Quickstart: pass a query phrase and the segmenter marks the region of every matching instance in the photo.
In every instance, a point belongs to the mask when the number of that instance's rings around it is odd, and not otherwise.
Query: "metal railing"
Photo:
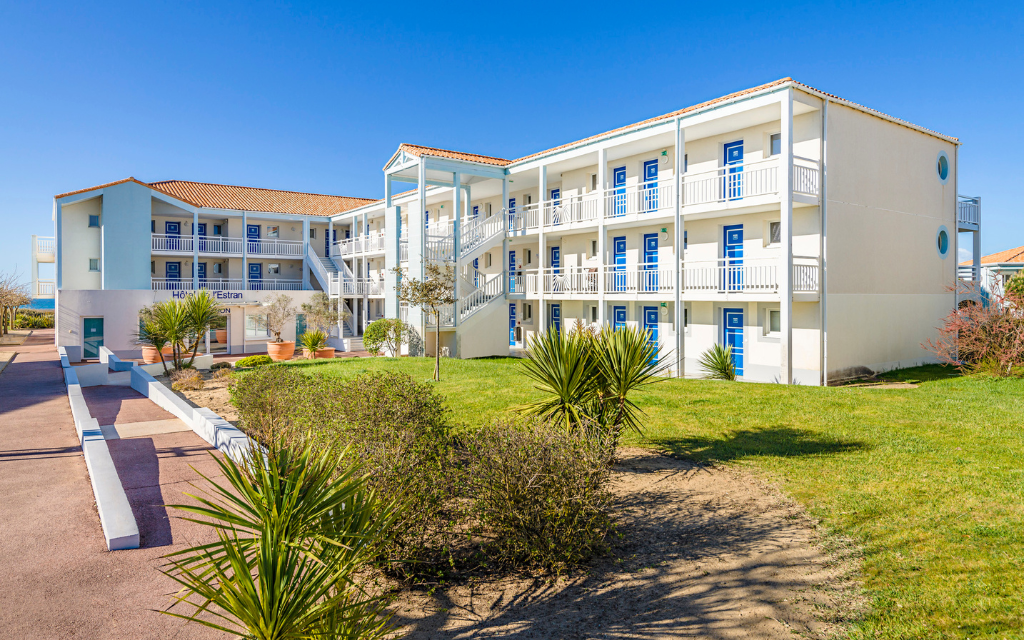
[[[754,259],[721,259],[714,261],[689,261],[683,264],[683,283],[684,291],[703,291],[721,293],[774,293],[779,291],[779,263],[778,259],[756,258]],[[819,261],[817,257],[795,256],[792,266],[793,292],[819,292]]]
[[[302,290],[302,279],[261,279],[259,280],[249,280],[247,284],[247,289],[251,291],[272,290],[270,291],[287,290]]]
[[[305,245],[304,241],[253,239],[249,239],[246,241],[247,251],[250,256],[269,256],[292,257],[302,257]]]
[[[605,285],[606,291],[609,295],[618,293],[635,294],[643,294],[672,293],[675,289],[675,272],[670,269],[658,269],[656,265],[641,265],[626,266],[622,268],[610,267],[605,271]]]
[[[409,261],[409,242],[406,240],[401,240],[399,245],[400,247],[400,261]]]
[[[151,234],[151,251],[174,252],[193,252],[193,240],[192,236],[187,236],[160,234]]]
[[[972,265],[959,265],[957,268],[957,275],[959,280],[967,282],[979,282],[981,278],[981,267],[976,268]]]
[[[561,197],[557,200],[544,203],[544,225],[557,226],[565,224],[595,222],[600,216],[600,207],[603,201],[600,192],[593,192],[585,194]]]
[[[658,182],[644,183],[614,188],[607,190],[605,196],[604,209],[606,218],[616,218],[624,216],[652,213],[662,210],[674,209],[675,204],[674,195],[674,180],[663,180]]]
[[[503,285],[504,279],[501,274],[493,274],[488,278],[481,273],[481,276],[487,278],[480,286],[470,293],[460,298],[458,306],[461,320],[464,320],[483,307],[492,300],[503,295],[504,291]]]
[[[433,261],[452,261],[454,258],[454,238],[452,234],[445,236],[440,236],[428,235],[426,238],[426,259]]]
[[[976,197],[958,196],[957,209],[957,220],[958,224],[963,224],[980,225],[980,219],[981,215],[980,206],[980,198]]]
[[[597,294],[599,289],[599,269],[595,267],[588,268],[584,267],[562,267],[557,269],[549,268],[538,270],[540,284],[545,294],[561,294],[565,295],[572,294]]]
[[[36,242],[36,254],[53,254],[55,251],[55,238],[51,237],[37,237]]]
[[[37,297],[54,296],[56,288],[55,285],[55,281],[49,280],[40,280],[36,282],[36,290],[35,294]]]
[[[219,236],[199,236],[198,241],[198,249],[200,253],[215,254],[229,254],[242,255],[244,239]],[[162,234],[151,234],[151,250],[161,252],[175,252],[192,253],[194,237],[190,236],[182,236]],[[260,241],[264,242],[278,242],[276,241]]]
[[[244,290],[244,284],[242,279],[211,279],[207,278],[199,280],[198,287],[201,290],[216,291],[239,291]],[[172,278],[151,278],[151,286],[152,290],[164,291],[171,290],[182,290],[189,291],[193,290],[193,282],[191,278],[184,278],[180,279]]]
[[[465,255],[485,244],[493,238],[501,235],[504,230],[502,216],[492,216],[488,218],[480,218],[464,220],[460,227],[460,257]]]
[[[336,256],[345,256],[363,253],[370,253],[381,252],[385,250],[385,236],[384,232],[378,232],[370,234],[358,236],[344,240],[334,242],[331,251],[331,255]]]

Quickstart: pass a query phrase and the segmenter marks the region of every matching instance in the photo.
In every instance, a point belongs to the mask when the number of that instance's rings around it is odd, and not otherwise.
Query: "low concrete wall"
[[[109,380],[108,376],[109,372],[107,363],[96,363],[74,367],[80,384],[84,387],[103,385],[108,384]]]
[[[166,387],[157,382],[154,377],[139,367],[134,367],[131,372],[131,387],[183,421],[189,426],[193,425],[192,418],[193,408]]]
[[[82,347],[75,345],[67,345],[59,348],[61,355],[65,355],[68,359],[70,363],[77,363],[82,361]]]
[[[77,368],[68,365],[64,369],[67,391],[76,431],[82,449],[93,490],[98,514],[108,550],[121,550],[138,548],[140,544],[139,530],[126,494],[121,483],[107,445],[96,419],[92,417],[82,392],[82,385],[78,383]],[[62,356],[62,364],[67,358]]]
[[[110,349],[101,346],[99,350],[99,359],[101,363],[107,363],[109,370],[116,371],[128,371],[136,364],[132,362],[122,362],[119,357],[114,354]]]

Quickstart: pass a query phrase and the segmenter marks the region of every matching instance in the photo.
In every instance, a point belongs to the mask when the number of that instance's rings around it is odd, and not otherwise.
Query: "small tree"
[[[1007,298],[1012,298],[1018,300],[1024,300],[1024,273],[1019,272],[1007,281],[1005,285],[1005,294]]]
[[[28,285],[23,282],[19,273],[15,271],[10,273],[0,273],[0,335],[6,335],[13,326],[16,314],[16,310],[20,307],[31,303],[32,299],[28,289]]]
[[[291,306],[292,298],[283,294],[277,294],[270,302],[265,311],[268,330],[274,337],[274,342],[282,342],[281,335],[286,323],[295,316],[295,309]]]
[[[1024,364],[1024,297],[1008,286],[1006,295],[993,294],[987,304],[980,304],[968,299],[944,319],[937,340],[930,339],[922,346],[936,355],[941,362],[955,366],[965,374],[988,369],[1001,376],[1008,376]]]
[[[409,341],[410,327],[400,319],[381,318],[368,325],[363,336],[363,342],[368,351],[376,355],[382,350],[388,355],[396,357],[400,354],[401,346]]]
[[[337,321],[339,313],[338,300],[332,300],[325,292],[317,292],[312,295],[309,302],[300,305],[300,310],[304,316],[307,329],[321,332],[329,336],[332,328]],[[351,313],[341,309],[341,320],[346,320],[350,317]]]
[[[394,268],[398,281],[398,298],[413,307],[420,308],[434,317],[435,321],[435,365],[433,379],[440,382],[440,329],[441,323],[440,314],[441,308],[455,304],[454,289],[455,270],[448,264],[428,263],[425,268],[426,276],[423,281],[407,278],[399,267]]]

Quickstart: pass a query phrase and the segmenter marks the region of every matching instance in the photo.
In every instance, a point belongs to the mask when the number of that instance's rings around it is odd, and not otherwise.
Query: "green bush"
[[[272,358],[268,355],[253,355],[255,356],[244,357],[235,362],[235,368],[242,368],[257,367],[265,365],[272,364],[273,362]]]
[[[233,375],[233,371],[229,368],[221,368],[212,372],[212,377],[216,379],[224,378],[228,378]]]
[[[309,379],[300,372],[290,367],[257,367],[234,377],[229,387],[230,400],[238,409],[241,427],[248,435],[262,444],[267,445],[279,439],[297,438],[302,431],[300,411],[313,401],[309,398],[303,399],[303,391],[310,388]],[[250,359],[268,356],[255,356],[238,361],[236,365]]]
[[[386,355],[398,355],[402,345],[408,342],[409,336],[409,325],[399,319],[381,318],[369,324],[364,331],[363,344],[366,350],[375,356],[384,351]]]
[[[604,549],[613,524],[608,513],[612,498],[607,488],[613,449],[583,430],[567,431],[548,423],[504,421],[479,431],[468,439],[467,497],[471,499],[474,519],[492,539],[483,547],[497,564],[505,566],[537,566],[557,572],[568,566],[583,562]]]
[[[19,329],[31,329],[54,328],[54,313],[50,311],[26,310],[20,310],[16,315],[14,323],[14,328]]]

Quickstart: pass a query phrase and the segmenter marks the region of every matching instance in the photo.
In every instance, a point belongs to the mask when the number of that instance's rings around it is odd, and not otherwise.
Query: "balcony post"
[[[195,209],[193,216],[192,232],[193,248],[192,283],[192,290],[197,291],[199,287],[198,271],[199,263],[199,232],[198,228],[199,222],[198,209]]]
[[[538,313],[538,326],[540,331],[547,331],[547,314],[544,281],[544,271],[547,260],[546,256],[547,252],[546,237],[544,232],[545,226],[545,218],[544,214],[545,204],[545,196],[547,192],[547,166],[543,165],[539,167],[539,193],[540,191],[538,244],[539,256],[538,283],[539,308]],[[524,291],[526,290],[524,275]]]
[[[242,229],[242,258],[243,262],[242,283],[243,283],[242,290],[248,292],[248,237],[247,212],[243,210],[242,215],[243,228]]]
[[[310,290],[310,274],[309,265],[306,257],[310,251],[309,235],[310,223],[308,216],[303,218],[302,232],[303,236],[303,246],[302,257],[303,255],[302,290]],[[329,284],[328,286],[328,295],[329,293]]]
[[[792,190],[793,184],[793,89],[787,89],[782,93],[781,106],[781,138],[782,152],[780,160],[783,166],[780,172],[782,183],[780,187],[781,245],[779,275],[781,335],[780,343],[780,376],[782,384],[791,384],[793,380],[792,358],[793,354],[792,338],[793,334],[792,312],[793,308],[793,284],[792,280],[793,264],[792,232],[793,204]]]
[[[674,300],[675,310],[675,348],[676,354],[675,373],[678,378],[684,377],[685,371],[685,308],[682,301],[683,273],[682,268],[684,260],[684,221],[681,214],[682,196],[682,177],[685,152],[685,135],[681,125],[681,120],[677,117],[675,136],[675,168],[676,182],[674,207],[675,223],[675,258],[674,262],[675,280]]]
[[[598,263],[599,267],[598,280],[599,307],[598,318],[599,327],[603,328],[607,323],[606,314],[606,234],[606,226],[607,202],[605,196],[605,189],[607,178],[607,149],[602,148],[598,150],[597,197],[598,201],[597,212],[599,217],[598,236]]]
[[[460,243],[461,183],[461,174],[453,171],[453,188],[452,192],[453,202],[453,215],[452,238],[454,269],[455,273],[454,281],[453,324],[457,328],[459,324],[460,281],[461,277]]]

